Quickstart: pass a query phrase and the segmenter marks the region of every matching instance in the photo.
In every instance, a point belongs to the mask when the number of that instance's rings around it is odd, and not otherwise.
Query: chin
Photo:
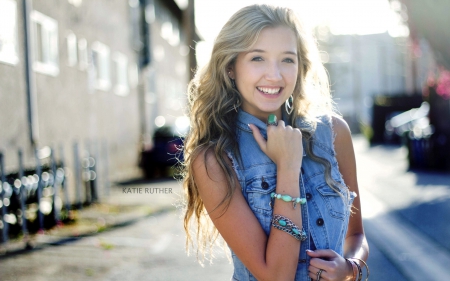
[[[281,105],[279,106],[272,106],[262,107],[261,106],[260,111],[264,112],[268,114],[272,113],[276,113],[277,111],[281,110]]]

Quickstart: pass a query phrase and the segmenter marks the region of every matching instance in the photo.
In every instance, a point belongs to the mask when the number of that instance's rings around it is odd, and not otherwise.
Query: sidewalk
[[[446,207],[450,202],[450,174],[421,171],[408,171],[407,152],[404,147],[392,146],[379,146],[369,147],[368,143],[360,136],[354,136],[354,142],[358,171],[358,179],[362,204],[362,211],[366,235],[369,242],[376,246],[407,280],[450,280],[450,255],[448,237],[450,231],[446,223],[450,214],[450,208]],[[369,256],[369,266],[371,262],[371,256]]]
[[[53,245],[61,244],[84,237],[90,236],[108,229],[128,225],[147,217],[158,213],[173,210],[180,204],[181,192],[181,183],[173,180],[162,180],[146,181],[142,180],[121,184],[112,185],[109,197],[101,199],[99,203],[93,204],[80,210],[73,211],[75,222],[72,224],[61,225],[45,231],[41,234],[34,234],[29,237],[31,248],[37,249]],[[28,250],[25,239],[17,240],[9,240],[0,252],[0,257],[21,253]]]

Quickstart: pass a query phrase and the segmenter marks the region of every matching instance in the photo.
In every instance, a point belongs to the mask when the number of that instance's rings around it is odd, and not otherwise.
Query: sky
[[[317,25],[328,25],[332,34],[359,34],[359,35],[389,32],[390,36],[408,36],[407,31],[400,23],[399,15],[393,11],[399,8],[400,2],[384,0],[256,0],[195,0],[196,22],[197,27],[204,41],[197,45],[198,61],[200,65],[205,63],[211,51],[213,41],[222,27],[226,22],[236,11],[245,6],[257,3],[264,3],[289,7],[295,10],[301,18],[309,27],[313,27]]]

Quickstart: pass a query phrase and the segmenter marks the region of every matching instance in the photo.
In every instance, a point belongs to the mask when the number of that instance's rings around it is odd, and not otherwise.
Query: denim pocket
[[[276,175],[260,175],[254,177],[249,181],[247,183],[248,202],[253,211],[258,212],[272,211],[271,198],[270,194],[275,191],[276,187]]]
[[[332,217],[344,220],[346,212],[345,211],[346,209],[344,200],[347,200],[347,196],[341,193],[343,192],[341,190],[339,194],[328,186],[326,183],[316,187],[316,189],[320,194],[323,199],[329,213]]]

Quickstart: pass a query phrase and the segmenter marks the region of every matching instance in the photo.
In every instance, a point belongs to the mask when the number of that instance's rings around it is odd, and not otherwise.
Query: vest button
[[[318,226],[322,226],[324,224],[324,220],[322,218],[318,218],[320,219],[317,219],[316,223]]]
[[[298,263],[306,263],[306,259],[300,259],[299,258]]]
[[[264,180],[261,184],[261,187],[265,190],[267,190],[269,188],[269,184],[266,182]]]
[[[312,196],[310,193],[306,193],[306,199],[309,200],[313,197]]]
[[[301,173],[304,174],[304,170],[302,166],[301,169]]]

